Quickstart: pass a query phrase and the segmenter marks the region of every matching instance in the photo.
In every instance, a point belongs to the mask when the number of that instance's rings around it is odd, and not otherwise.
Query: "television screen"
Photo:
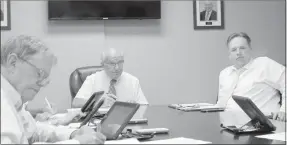
[[[98,1],[100,0],[93,1],[89,0],[73,1],[75,0],[69,1],[59,1],[49,0],[48,3],[48,16],[49,20],[89,20],[100,19],[98,20],[107,19],[161,19],[161,0],[135,0],[131,1],[131,0],[127,1],[117,0],[113,1],[107,0]]]

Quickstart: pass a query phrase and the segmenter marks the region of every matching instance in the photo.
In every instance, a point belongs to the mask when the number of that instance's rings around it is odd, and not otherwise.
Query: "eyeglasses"
[[[117,65],[121,66],[122,64],[123,66],[124,60],[122,60],[116,63],[104,63],[106,64],[110,67],[115,67]]]
[[[38,79],[37,84],[37,85],[42,86],[46,86],[49,82],[49,77],[48,73],[44,71],[45,70],[39,68],[30,62],[24,59],[19,57],[20,59],[28,64],[37,70]]]

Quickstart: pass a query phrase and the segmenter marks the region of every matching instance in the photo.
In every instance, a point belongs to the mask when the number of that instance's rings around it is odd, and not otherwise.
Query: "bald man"
[[[72,107],[77,108],[82,107],[91,96],[95,92],[101,91],[105,91],[105,95],[106,99],[102,107],[111,107],[115,101],[138,103],[144,105],[148,104],[147,100],[142,91],[140,85],[139,80],[135,77],[130,74],[123,71],[124,56],[123,52],[118,52],[115,48],[111,48],[106,51],[102,53],[101,61],[102,67],[103,65],[104,70],[88,76],[78,92],[72,103]]]
[[[213,3],[211,1],[207,1],[204,3],[205,9],[204,11],[200,12],[200,21],[216,21],[217,19],[217,13],[214,9],[213,11]]]

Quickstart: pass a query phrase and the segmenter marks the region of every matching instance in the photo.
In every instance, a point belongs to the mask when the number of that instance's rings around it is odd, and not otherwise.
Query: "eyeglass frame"
[[[21,57],[18,57],[19,59],[25,62],[31,66],[38,71],[36,72],[41,75],[40,76],[38,75],[38,79],[36,83],[37,83],[37,85],[41,86],[45,86],[47,85],[49,81],[47,80],[49,80],[49,76],[47,72],[40,68],[38,68],[38,67],[27,60]],[[48,77],[45,77],[46,76]]]
[[[120,60],[119,62],[115,63],[105,63],[107,62],[103,63],[109,66],[109,67],[113,67],[113,69],[116,65],[120,66],[118,65],[123,65],[124,61],[125,60]]]

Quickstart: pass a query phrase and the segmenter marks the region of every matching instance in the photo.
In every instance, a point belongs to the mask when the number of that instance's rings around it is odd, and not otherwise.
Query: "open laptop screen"
[[[107,138],[108,139],[116,139],[118,136],[126,126],[133,116],[138,109],[140,105],[138,104],[129,103],[123,102],[115,102],[113,106],[111,108],[106,115],[106,116],[101,122],[101,131]]]

